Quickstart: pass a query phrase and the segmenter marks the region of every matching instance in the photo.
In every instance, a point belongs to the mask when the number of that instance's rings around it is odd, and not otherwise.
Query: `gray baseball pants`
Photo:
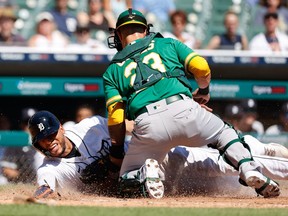
[[[239,166],[239,161],[243,159],[252,157],[250,151],[239,141],[234,142],[226,150],[225,147],[231,141],[239,139],[238,135],[235,130],[224,123],[219,117],[203,108],[196,102],[188,96],[182,95],[183,100],[179,100],[167,105],[166,100],[164,99],[146,106],[148,112],[142,114],[136,117],[132,139],[125,156],[120,172],[120,176],[129,172],[140,168],[144,163],[146,159],[151,158],[155,159],[160,163],[164,160],[165,156],[171,148],[180,145],[194,147],[199,147],[211,144],[219,150],[225,150],[223,154],[236,169],[239,169],[240,175],[250,170],[254,170],[260,166],[253,161],[248,161]]]

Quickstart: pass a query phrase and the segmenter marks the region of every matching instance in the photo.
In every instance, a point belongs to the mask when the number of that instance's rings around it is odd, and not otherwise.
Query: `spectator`
[[[281,32],[277,30],[278,20],[278,14],[276,13],[269,13],[271,12],[264,14],[264,18],[265,32],[255,35],[250,42],[249,46],[250,50],[261,51],[279,52],[283,52],[288,51],[288,36]]]
[[[285,102],[282,106],[279,115],[279,124],[272,125],[269,127],[267,129],[265,133],[268,135],[280,135],[282,133],[287,133],[288,131],[288,102]]]
[[[170,21],[172,25],[172,32],[167,32],[167,31],[163,33],[163,36],[166,37],[177,39],[185,44],[189,47],[193,49],[196,49],[200,47],[200,41],[198,41],[189,33],[185,31],[185,29],[187,22],[187,16],[185,12],[180,10],[177,10],[171,14]]]
[[[13,9],[4,9],[6,10],[2,10],[0,16],[0,30],[1,28],[0,35],[0,43],[3,47],[4,44],[5,46],[20,45],[18,46],[26,45],[26,41],[25,40],[21,35],[13,33],[15,32],[14,24],[16,20],[17,19],[12,10]]]
[[[81,25],[88,25],[91,31],[92,35],[92,37],[97,39],[104,42],[109,34],[109,27],[114,27],[115,23],[114,17],[109,14],[110,13],[105,13],[103,7],[103,0],[88,0],[88,14],[84,12],[82,12],[78,13],[77,17],[78,21]]]
[[[226,30],[225,33],[224,33],[220,35],[216,35],[212,37],[207,46],[206,49],[219,49],[238,50],[247,50],[248,48],[248,40],[246,36],[247,35],[242,34],[242,35],[237,33],[238,25],[239,27],[239,22],[237,14],[231,11],[229,11],[225,14],[224,21],[224,25]]]
[[[259,5],[259,1],[261,0],[246,0],[246,3],[249,4],[250,7],[255,7],[258,3]]]
[[[17,4],[16,0],[0,0],[0,8],[12,8],[16,6]]]
[[[277,26],[280,31],[284,32],[288,32],[288,25],[287,27],[288,19],[288,10],[285,6],[285,1],[281,0],[261,0],[256,8],[256,10],[255,14],[253,18],[254,22],[252,24],[255,26],[262,26],[263,24],[263,18],[266,13],[276,13],[278,14],[278,18],[279,20]]]
[[[132,8],[132,0],[103,0],[103,7],[104,11],[110,13],[114,18],[115,19],[119,16],[121,12],[128,9],[128,8]]]
[[[95,111],[92,106],[91,106],[87,104],[82,104],[84,105],[81,105],[77,108],[75,118],[76,123],[78,123],[82,120],[84,119],[92,116],[95,115]]]
[[[92,116],[95,115],[95,111],[93,107],[87,104],[81,104],[83,105],[79,105],[76,110],[74,120],[72,121],[68,121],[63,124],[64,128],[68,128],[70,126],[80,122],[80,121],[84,119]]]
[[[257,120],[258,116],[257,109],[257,104],[255,100],[251,99],[245,99],[240,102],[240,104],[235,104],[237,103],[227,105],[225,109],[225,111],[223,119],[227,122],[233,125],[235,129],[243,133],[255,133],[258,135],[260,135],[264,133],[264,127],[262,123]]]
[[[101,41],[96,40],[91,37],[90,30],[89,26],[81,26],[79,25],[76,27],[75,36],[76,41],[69,44],[68,47],[69,48],[75,50],[99,50],[104,51],[108,49],[108,47]]]
[[[171,15],[176,9],[176,8],[175,4],[173,0],[164,0],[160,1],[150,0],[132,0],[133,8],[143,13],[147,19],[147,21],[153,23],[153,30],[161,32],[166,30],[168,28],[167,24]]]
[[[36,18],[36,34],[32,35],[33,36],[29,39],[28,44],[30,47],[49,48],[53,47],[56,48],[61,48],[66,47],[69,42],[68,38],[59,31],[55,29],[55,25],[53,17],[49,12],[41,12]]]
[[[9,9],[13,11],[14,12],[18,7],[17,1],[15,0],[0,0],[0,12],[1,14],[3,10]]]
[[[19,183],[17,182],[27,183],[31,183],[35,178],[36,174],[36,170],[40,165],[41,163],[37,161],[37,165],[35,162],[36,152],[34,148],[30,144],[30,146],[17,147],[15,146],[6,148],[4,154],[3,158],[1,162],[2,166],[2,171],[5,176],[9,182]],[[28,126],[28,121],[30,117],[36,113],[36,110],[32,108],[26,108],[21,111],[20,129],[25,132],[29,135]],[[32,139],[27,139],[30,140]]]
[[[234,128],[239,131],[239,122],[243,114],[243,108],[239,105],[235,103],[231,104],[228,104],[225,108],[225,110],[223,118],[224,121],[232,125],[233,125]]]
[[[76,18],[77,17],[70,13],[69,14],[68,7],[68,0],[55,0],[55,7],[51,10],[49,11],[52,15],[54,19],[54,21],[58,30],[65,34],[69,37],[71,37],[75,31],[77,22]]]
[[[258,116],[257,107],[257,102],[253,99],[245,99],[241,101],[240,106],[242,106],[243,112],[243,113],[239,121],[238,126],[239,130],[244,133],[257,133],[257,135],[262,135],[264,132],[264,128],[263,124],[259,121],[257,120]]]

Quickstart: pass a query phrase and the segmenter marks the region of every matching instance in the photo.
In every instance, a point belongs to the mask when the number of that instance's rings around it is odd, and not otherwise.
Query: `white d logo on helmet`
[[[40,132],[45,129],[45,125],[44,127],[43,123],[39,123],[41,124],[37,124],[40,131]]]

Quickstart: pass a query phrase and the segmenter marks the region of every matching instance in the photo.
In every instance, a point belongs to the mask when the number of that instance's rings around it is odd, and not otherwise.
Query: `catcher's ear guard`
[[[108,47],[111,49],[115,48],[118,50],[116,51],[121,51],[123,49],[122,46],[121,42],[116,32],[116,29],[114,28],[109,28],[109,30],[110,34],[112,35],[107,38]]]
[[[120,40],[116,32],[117,30],[115,28],[111,28],[110,26],[109,31],[111,35],[107,39],[108,46],[111,50],[112,49],[116,48],[118,50],[116,51],[121,51],[123,48]],[[150,28],[154,26],[152,24],[148,24],[147,31],[147,35],[151,34],[150,33]]]
[[[147,33],[147,35],[149,35],[151,31],[150,30],[151,27],[153,27],[153,24],[148,24]]]

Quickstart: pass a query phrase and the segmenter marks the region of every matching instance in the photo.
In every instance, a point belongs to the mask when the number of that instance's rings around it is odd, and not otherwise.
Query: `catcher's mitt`
[[[109,155],[106,156],[97,160],[96,160],[90,164],[81,172],[81,176],[80,178],[83,183],[87,184],[96,183],[100,184],[104,182],[111,181],[118,181],[119,174],[120,168],[112,163],[109,158]]]

